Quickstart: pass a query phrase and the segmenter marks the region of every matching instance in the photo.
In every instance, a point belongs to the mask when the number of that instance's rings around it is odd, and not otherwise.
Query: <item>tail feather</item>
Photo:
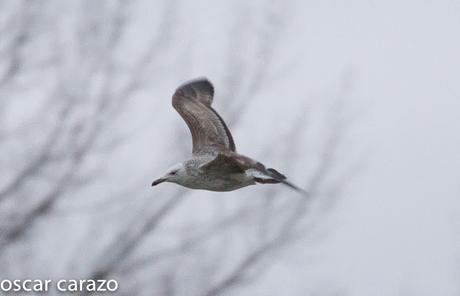
[[[305,194],[308,194],[308,192],[287,181],[284,180],[280,182],[291,188],[297,191],[301,192]]]
[[[281,183],[281,182],[275,179],[269,178],[262,178],[254,177],[254,181],[261,184],[276,184]]]
[[[281,183],[297,191],[307,194],[307,192],[288,181],[287,180],[286,176],[282,174],[276,170],[272,168],[269,168],[265,170],[264,176],[254,176],[254,181],[258,183],[265,184],[276,184]]]
[[[276,170],[272,168],[268,168],[267,171],[271,177],[272,177],[279,180],[283,180],[287,179],[285,175],[282,174]]]

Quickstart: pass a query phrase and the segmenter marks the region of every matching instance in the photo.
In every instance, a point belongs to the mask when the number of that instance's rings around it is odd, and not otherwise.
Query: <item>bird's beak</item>
[[[151,186],[155,186],[166,181],[166,178],[160,178],[158,179],[154,181],[153,181]]]

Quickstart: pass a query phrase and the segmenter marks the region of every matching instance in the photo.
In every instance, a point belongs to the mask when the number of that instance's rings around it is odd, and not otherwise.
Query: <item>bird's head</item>
[[[165,182],[180,183],[181,180],[187,175],[186,172],[185,166],[181,163],[175,165],[168,169],[166,174],[162,177],[152,182],[152,186],[155,186],[161,183]]]

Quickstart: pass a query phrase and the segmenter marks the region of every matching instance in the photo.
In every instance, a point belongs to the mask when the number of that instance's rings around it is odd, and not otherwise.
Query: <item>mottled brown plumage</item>
[[[267,168],[261,163],[243,155],[237,153],[232,135],[222,118],[211,106],[213,101],[214,89],[211,83],[205,79],[198,79],[182,85],[173,93],[172,102],[173,106],[185,121],[192,135],[193,148],[192,150],[193,158],[183,162],[173,167],[168,174],[152,183],[153,186],[165,181],[177,183],[186,187],[197,189],[203,189],[217,191],[229,191],[257,183],[267,184],[276,183],[282,183],[297,190],[301,190],[287,181],[285,176],[273,169]]]
[[[215,110],[211,106],[213,101],[214,89],[211,83],[206,80],[197,80],[185,84],[179,87],[174,94],[172,100],[173,106],[185,121],[189,128],[192,135],[193,145],[193,154],[198,154],[202,153],[204,149],[212,147],[225,147],[233,151],[236,150],[233,138],[225,123]]]

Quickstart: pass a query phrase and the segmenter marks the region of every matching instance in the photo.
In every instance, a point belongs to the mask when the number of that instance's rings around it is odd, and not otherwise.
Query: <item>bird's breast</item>
[[[232,174],[224,176],[201,175],[191,176],[181,184],[186,187],[194,189],[200,189],[214,191],[230,191],[234,190],[251,185],[255,184],[252,178],[243,173],[236,174]]]

